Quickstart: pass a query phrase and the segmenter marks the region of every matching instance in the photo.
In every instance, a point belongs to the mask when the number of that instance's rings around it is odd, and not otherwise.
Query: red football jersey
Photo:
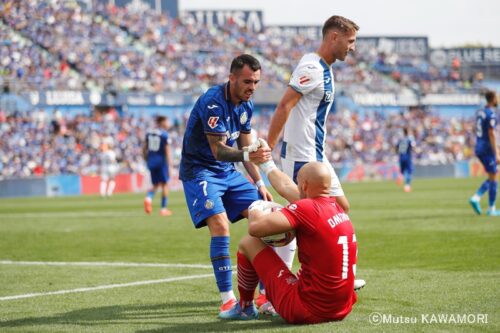
[[[326,318],[341,319],[347,315],[356,301],[356,295],[354,291],[354,279],[357,251],[356,239],[351,221],[348,216],[332,197],[318,197],[311,199],[303,199],[289,205],[281,211],[287,218],[295,230],[298,248],[298,257],[301,264],[299,283],[298,289],[304,306],[315,315]]]

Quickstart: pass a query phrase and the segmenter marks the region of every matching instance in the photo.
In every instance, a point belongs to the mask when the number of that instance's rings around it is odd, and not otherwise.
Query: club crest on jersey
[[[299,78],[299,85],[304,85],[310,82],[311,80],[309,76],[308,75],[304,75],[300,77]]]
[[[246,111],[244,111],[240,116],[240,124],[243,125],[247,122],[248,118],[248,115]]]
[[[216,127],[219,119],[219,117],[209,117],[208,122],[207,122],[209,127],[213,129]]]
[[[212,200],[208,199],[207,199],[205,203],[205,205],[204,205],[207,210],[211,210],[214,206],[214,202]]]
[[[293,210],[292,211],[297,209],[297,205],[295,204],[291,204],[287,207],[289,210]]]

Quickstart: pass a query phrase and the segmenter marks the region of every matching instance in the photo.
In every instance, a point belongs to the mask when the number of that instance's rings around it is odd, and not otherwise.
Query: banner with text
[[[234,24],[242,28],[245,28],[253,32],[260,32],[264,27],[263,18],[263,14],[261,10],[188,10],[180,12],[180,17],[183,23],[197,25],[205,25],[209,27],[223,27],[230,24]]]
[[[500,66],[500,48],[452,48],[450,49],[432,49],[430,56],[430,60],[433,65],[440,67],[451,66],[454,59],[458,59],[462,65],[469,65]]]

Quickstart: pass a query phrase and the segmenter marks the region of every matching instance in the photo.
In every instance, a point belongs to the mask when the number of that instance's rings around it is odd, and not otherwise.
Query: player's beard
[[[242,101],[249,101],[253,94],[253,91],[249,90],[244,90],[244,89],[238,94],[238,98]]]

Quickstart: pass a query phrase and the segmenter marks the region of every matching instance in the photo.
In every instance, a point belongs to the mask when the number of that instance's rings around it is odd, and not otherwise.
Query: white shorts
[[[118,170],[117,166],[113,165],[108,165],[110,166],[105,166],[101,168],[101,172],[100,177],[101,175],[101,180],[106,181],[110,179],[114,179]]]
[[[294,182],[297,183],[296,179],[298,172],[302,166],[309,162],[303,162],[291,161],[283,158],[281,159],[283,172],[293,179]],[[326,160],[324,163],[330,170],[332,179],[330,191],[330,195],[336,197],[345,195],[341,185],[338,177],[333,167],[330,162]]]

